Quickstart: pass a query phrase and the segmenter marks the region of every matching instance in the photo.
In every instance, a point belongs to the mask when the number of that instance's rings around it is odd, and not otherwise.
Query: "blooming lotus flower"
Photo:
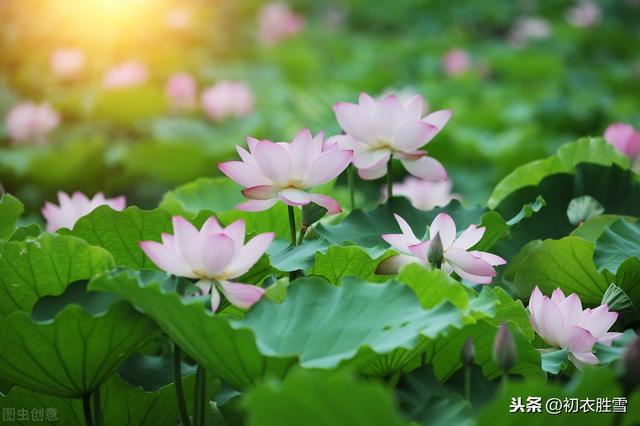
[[[640,133],[632,125],[621,123],[615,123],[608,126],[604,134],[605,141],[614,146],[617,150],[633,160],[637,159],[640,155]]]
[[[117,65],[108,70],[103,77],[103,87],[110,90],[115,89],[136,87],[145,83],[148,76],[148,71],[146,66],[142,63],[135,61],[129,61]]]
[[[126,200],[124,196],[107,199],[102,193],[98,193],[91,199],[79,192],[75,192],[71,197],[63,192],[58,192],[58,197],[59,205],[47,202],[43,208],[42,213],[47,222],[47,231],[54,232],[61,228],[65,228],[72,229],[76,222],[82,217],[88,214],[99,206],[108,205],[113,209],[119,211],[123,210],[126,206]]]
[[[76,78],[83,71],[85,60],[84,52],[80,49],[74,48],[57,49],[52,55],[51,60],[51,68],[54,74],[59,78],[64,80]]]
[[[334,111],[340,125],[346,134],[335,136],[331,140],[340,144],[343,149],[353,149],[355,153],[353,163],[358,169],[359,176],[364,179],[375,179],[385,175],[387,164],[391,157],[400,159],[405,168],[414,176],[429,180],[444,180],[448,177],[446,171],[440,162],[427,156],[420,148],[426,144],[445,126],[451,115],[451,111],[447,110],[436,111],[423,118],[424,102],[422,96],[415,96],[403,104],[395,95],[390,95],[378,103],[367,94],[361,93],[358,104],[346,103],[339,103],[334,106]]]
[[[198,279],[197,286],[206,294],[210,292],[212,309],[216,311],[220,303],[220,291],[231,304],[245,309],[250,307],[262,297],[264,289],[251,285],[229,281],[248,272],[266,251],[273,240],[274,233],[258,234],[245,245],[245,223],[241,218],[223,229],[214,217],[210,217],[199,230],[182,217],[175,215],[172,219],[174,235],[162,233],[162,243],[151,241],[141,241],[140,246],[149,258],[161,269],[173,275],[194,279]]]
[[[219,169],[231,179],[246,188],[242,191],[243,195],[251,200],[236,207],[246,211],[261,211],[270,208],[279,200],[290,206],[302,206],[312,202],[326,208],[329,214],[342,212],[335,199],[325,195],[309,193],[305,189],[326,183],[337,177],[348,166],[353,156],[353,151],[340,149],[337,145],[324,142],[322,132],[314,138],[308,129],[304,129],[289,143],[247,138],[249,152],[238,146],[237,150],[242,160],[226,162],[219,165]]]
[[[248,115],[252,111],[254,104],[254,96],[249,86],[242,82],[230,81],[221,81],[213,86],[205,90],[202,96],[202,105],[205,111],[210,118],[217,121],[230,117],[242,117]]]
[[[301,31],[305,23],[303,19],[292,11],[286,4],[279,2],[274,2],[267,5],[261,10],[259,18],[259,40],[266,44],[273,44],[281,40],[289,37]]]
[[[10,110],[6,117],[6,125],[7,131],[11,139],[15,143],[24,143],[29,142],[46,143],[48,134],[59,125],[59,116],[47,103],[35,104],[31,102],[26,102],[17,105]]]
[[[438,181],[428,181],[409,176],[401,183],[393,183],[393,194],[397,196],[403,196],[407,198],[416,209],[427,211],[431,210],[436,207],[440,207],[448,205],[453,199],[461,199],[460,195],[456,194],[451,194],[452,183],[450,180]],[[386,190],[382,189],[383,201],[387,198]]]
[[[596,364],[600,361],[593,353],[593,347],[596,341],[609,346],[615,339],[620,337],[622,333],[608,332],[609,328],[615,323],[619,313],[609,311],[608,306],[604,304],[594,309],[587,309],[583,310],[580,298],[574,293],[566,297],[560,288],[553,291],[551,298],[544,296],[536,285],[530,297],[528,308],[530,315],[531,324],[540,337],[551,346],[562,348],[569,350],[571,359],[576,365],[587,364]]]
[[[190,75],[186,73],[175,73],[168,80],[165,91],[170,102],[174,109],[179,110],[191,109],[196,105],[197,87],[195,79]]]
[[[441,269],[448,274],[455,272],[462,278],[468,281],[479,284],[489,284],[496,273],[494,266],[506,264],[505,260],[498,256],[483,251],[469,251],[469,249],[481,240],[485,231],[485,227],[470,226],[456,238],[456,226],[452,218],[447,213],[439,213],[429,227],[429,240],[422,241],[417,238],[408,224],[403,218],[396,214],[394,215],[401,229],[402,234],[383,234],[382,238],[401,254],[386,259],[378,266],[378,272],[383,274],[397,273],[401,266],[408,263],[417,262],[428,264],[434,261],[431,257],[435,253],[441,263]]]
[[[568,11],[567,15],[567,19],[569,23],[577,27],[588,27],[593,26],[599,22],[601,13],[600,8],[596,3],[588,0],[580,0],[575,6]]]
[[[461,49],[452,49],[445,53],[443,60],[442,66],[444,71],[446,75],[450,76],[454,76],[462,74],[466,72],[471,66],[471,60],[467,52]]]

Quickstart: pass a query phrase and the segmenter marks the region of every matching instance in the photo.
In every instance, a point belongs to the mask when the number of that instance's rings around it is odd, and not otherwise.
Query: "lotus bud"
[[[493,354],[494,360],[503,373],[506,374],[515,366],[517,359],[517,350],[514,338],[506,323],[503,322],[500,327],[494,341],[493,350]]]
[[[427,258],[429,262],[433,265],[435,265],[439,268],[442,262],[443,258],[443,246],[441,238],[439,233],[436,233],[434,237],[431,241],[428,248],[427,253]]]
[[[473,364],[475,359],[475,348],[473,343],[473,339],[470,335],[465,342],[462,348],[460,356],[463,365],[470,368]]]

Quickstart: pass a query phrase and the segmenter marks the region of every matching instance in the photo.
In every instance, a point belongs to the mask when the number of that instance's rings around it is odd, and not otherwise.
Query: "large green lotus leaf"
[[[400,272],[397,279],[411,288],[415,293],[424,308],[431,308],[446,300],[452,303],[460,309],[466,309],[469,303],[469,297],[463,284],[447,275],[442,271],[438,269],[434,270],[428,270],[423,266],[416,263],[412,263],[403,267]]]
[[[597,239],[594,254],[594,261],[597,267],[598,271],[606,270],[614,274],[617,272],[619,267],[628,259],[634,257],[640,259],[640,224],[636,223],[630,223],[621,218],[604,228],[602,235]]]
[[[569,220],[567,213],[569,205],[573,199],[587,195],[598,201],[604,208],[604,213],[608,215],[625,215],[636,216],[640,215],[640,183],[633,172],[615,165],[607,167],[600,165],[584,163],[576,166],[574,173],[566,173],[547,176],[535,186],[524,187],[512,193],[502,200],[496,209],[503,217],[509,217],[519,211],[522,205],[541,195],[548,204],[536,214],[511,227],[508,239],[498,242],[495,248],[496,252],[509,260],[528,242],[536,239],[561,238],[572,233],[576,227]]]
[[[414,208],[406,198],[394,198],[389,202],[385,203],[370,211],[354,210],[342,221],[334,225],[320,224],[315,228],[315,232],[333,244],[340,245],[358,245],[372,257],[380,257],[390,246],[381,238],[381,234],[392,233],[400,233],[400,229],[394,217],[394,212],[406,220],[419,238],[425,234],[427,227],[439,213],[446,212],[450,214],[456,223],[458,230],[462,230],[470,225],[479,223],[482,215],[486,212],[486,208],[478,206],[467,209],[463,208],[458,201],[454,201],[444,208],[439,208],[426,212]]]
[[[0,320],[0,328],[4,331],[0,336],[0,377],[21,387],[42,393],[64,397],[77,398],[89,393],[112,375],[123,362],[155,335],[157,328],[152,320],[134,309],[126,301],[118,301],[110,306],[107,312],[93,316],[77,304],[72,304],[57,313],[53,319],[45,322],[36,322],[25,312],[15,312]]]
[[[287,272],[289,271],[306,270],[312,267],[316,254],[326,252],[329,247],[329,243],[325,240],[321,238],[320,239],[306,240],[301,245],[294,246],[288,241],[277,237],[271,244],[267,252],[269,256],[271,264],[278,270]]]
[[[356,276],[364,279],[370,282],[380,282],[388,280],[388,277],[375,274],[376,269],[382,260],[388,257],[392,253],[386,253],[381,256],[372,259],[364,250],[356,246],[330,246],[326,252],[316,252],[312,267],[307,272],[308,275],[319,276],[326,278],[330,283],[338,283],[343,277],[350,276]]]
[[[398,384],[396,391],[402,411],[408,415],[419,424],[433,426],[447,426],[451,425],[462,426],[469,426],[474,425],[472,417],[473,412],[471,404],[461,395],[445,388],[436,377],[431,365],[426,365],[408,374],[404,375]]]
[[[565,294],[576,293],[585,304],[598,305],[610,283],[603,275],[598,272],[593,262],[594,243],[575,236],[570,236],[557,240],[534,241],[524,248],[522,252],[509,266],[504,275],[504,280],[518,297],[528,299],[534,287],[538,286],[544,294],[550,295],[559,286]]]
[[[374,354],[385,354],[399,348],[410,350],[415,348],[421,337],[435,338],[448,332],[450,327],[462,327],[462,316],[461,311],[449,303],[443,303],[429,310],[423,309],[412,290],[400,283],[372,284],[355,277],[349,277],[343,280],[342,285],[336,287],[317,277],[297,279],[288,288],[288,295],[283,303],[278,304],[265,300],[255,306],[239,323],[255,332],[257,345],[261,352],[268,356],[298,356],[302,367],[331,369],[348,362],[356,364],[364,363]]]
[[[492,403],[484,407],[479,414],[478,422],[480,426],[492,426],[496,424],[510,426],[531,426],[562,425],[571,426],[576,424],[593,425],[613,425],[615,414],[595,411],[596,406],[594,401],[594,410],[581,410],[579,404],[577,412],[568,413],[562,410],[559,414],[550,414],[545,409],[545,402],[551,398],[558,398],[562,403],[566,399],[577,399],[581,400],[588,398],[592,401],[596,398],[610,398],[621,397],[623,393],[614,371],[607,369],[600,369],[589,367],[576,374],[571,382],[564,386],[556,383],[552,384],[543,379],[532,379],[525,381],[510,381],[503,387]],[[632,403],[639,400],[640,393],[636,392],[628,396],[627,413],[622,416],[620,424],[631,426],[637,424],[637,420],[640,416],[640,405]],[[542,404],[540,413],[526,412],[527,400],[531,397],[540,397]],[[512,413],[510,409],[514,400],[520,400],[525,406],[525,410]],[[613,409],[611,404],[608,409]]]
[[[139,245],[140,241],[147,240],[158,240],[162,232],[172,232],[171,217],[167,212],[161,209],[146,211],[134,207],[130,207],[123,211],[116,211],[107,206],[101,206],[79,220],[75,225],[72,231],[62,231],[83,239],[90,244],[106,248],[113,256],[117,265],[135,268],[155,268],[154,264],[144,253]]]
[[[99,247],[91,246],[84,241],[74,237],[45,233],[34,239],[0,243],[0,319],[15,311],[23,311],[30,312],[39,297],[50,295],[62,294],[69,283],[80,280],[85,280],[113,266],[113,257],[105,250]]]
[[[172,426],[176,424],[178,409],[174,385],[170,384],[165,386],[154,392],[147,392],[138,387],[131,386],[117,375],[113,375],[100,389],[103,425],[108,426],[137,425],[144,426]],[[85,426],[82,403],[80,399],[70,399],[35,393],[21,388],[14,388],[8,395],[0,398],[0,408],[5,409],[28,410],[28,417],[32,421],[16,421],[11,424],[26,425],[32,425],[36,424],[53,425]],[[194,375],[183,378],[185,399],[188,407],[192,407]],[[42,409],[42,420],[36,420],[38,415]]]
[[[241,389],[266,376],[282,377],[295,361],[294,356],[272,357],[262,355],[257,348],[254,335],[250,330],[240,328],[221,315],[215,315],[206,310],[203,300],[181,298],[170,284],[167,275],[151,271],[139,271],[121,270],[112,272],[96,278],[89,285],[89,289],[116,293],[144,311],[148,315],[155,320],[162,330],[191,357],[206,367],[210,371],[237,389]]]
[[[16,222],[21,215],[24,209],[23,204],[16,198],[9,194],[4,193],[0,197],[0,240],[7,239],[12,235],[16,228]]]
[[[380,384],[359,382],[345,371],[329,375],[325,372],[296,369],[281,383],[267,382],[259,385],[247,395],[244,405],[248,413],[248,425],[253,426],[388,426],[409,425],[397,411],[392,395],[389,390]]]
[[[496,186],[488,202],[488,206],[494,210],[507,196],[522,188],[538,185],[545,177],[555,174],[566,173],[572,173],[577,165],[581,163],[591,163],[607,166],[616,164],[624,168],[629,168],[629,160],[600,138],[582,138],[577,141],[564,145],[552,156],[542,160],[538,160],[519,167],[504,178]]]
[[[219,213],[234,209],[239,204],[245,200],[241,192],[242,187],[224,176],[217,178],[200,178],[194,181],[180,186],[164,194],[160,207],[168,211],[173,215],[181,215],[185,217],[195,217],[201,211],[206,210]]]
[[[606,228],[611,224],[622,218],[626,221],[631,223],[636,221],[636,219],[629,216],[611,215],[601,215],[592,218],[586,221],[576,228],[570,235],[576,236],[595,242],[600,238]]]

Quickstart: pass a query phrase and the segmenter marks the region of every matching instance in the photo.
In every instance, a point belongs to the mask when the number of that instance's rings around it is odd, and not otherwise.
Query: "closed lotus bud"
[[[439,267],[442,262],[443,258],[443,247],[439,232],[434,237],[431,241],[427,250],[427,258],[430,263],[438,266]]]
[[[494,360],[503,373],[507,373],[515,366],[517,359],[517,350],[514,338],[506,323],[502,323],[494,340],[493,353]]]
[[[622,357],[623,361],[625,376],[624,374],[624,380],[631,390],[640,385],[640,336],[636,336],[626,349]]]
[[[468,337],[463,346],[461,352],[461,361],[464,366],[469,367],[473,365],[475,358],[475,348],[473,342],[473,337]]]

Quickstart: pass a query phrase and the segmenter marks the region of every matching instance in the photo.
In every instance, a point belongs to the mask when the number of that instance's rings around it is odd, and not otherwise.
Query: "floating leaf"
[[[6,316],[15,311],[23,311],[30,312],[39,297],[50,295],[57,295],[63,293],[67,285],[75,281],[89,279],[94,275],[107,269],[113,265],[113,258],[107,251],[99,247],[90,246],[86,242],[74,237],[45,233],[37,238],[0,244],[0,318]]]
[[[314,426],[399,426],[408,424],[396,411],[392,395],[382,385],[374,383],[360,383],[343,371],[329,376],[320,372],[305,371],[298,369],[293,372],[281,383],[267,382],[256,387],[247,395],[244,405],[248,412],[248,425],[253,426],[280,426],[284,424]]]

